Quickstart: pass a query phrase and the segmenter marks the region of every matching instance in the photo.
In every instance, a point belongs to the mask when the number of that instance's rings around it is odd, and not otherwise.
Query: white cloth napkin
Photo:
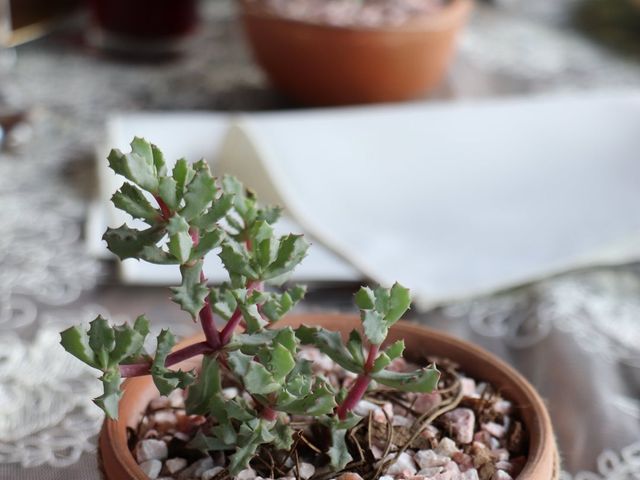
[[[108,141],[123,149],[134,135],[145,136],[165,150],[168,158],[185,155],[194,160],[201,156],[216,157],[217,173],[235,173],[266,200],[282,202],[293,221],[317,240],[314,249],[324,255],[324,279],[354,280],[363,275],[386,285],[396,280],[412,288],[422,305],[432,305],[527,282],[555,273],[588,265],[626,262],[640,257],[640,92],[607,93],[446,104],[417,104],[240,115],[229,131],[223,126],[231,120],[217,114],[125,115],[113,120]],[[147,267],[140,263],[137,270],[124,270],[127,280],[146,283],[151,278]]]

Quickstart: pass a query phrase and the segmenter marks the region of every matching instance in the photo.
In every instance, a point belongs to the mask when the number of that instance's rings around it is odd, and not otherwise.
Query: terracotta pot
[[[252,2],[241,0],[243,24],[256,61],[264,69],[274,86],[294,99],[309,105],[333,105],[400,101],[414,98],[429,92],[439,85],[452,58],[457,35],[465,23],[472,6],[472,0],[452,0],[439,12],[414,18],[401,26],[374,28],[329,26],[282,18]]]
[[[390,331],[389,342],[401,338],[405,339],[407,358],[418,357],[423,354],[447,357],[460,364],[463,371],[476,379],[489,382],[514,403],[529,433],[529,454],[527,462],[517,479],[524,480],[547,480],[559,478],[558,459],[551,423],[544,404],[532,386],[519,374],[506,364],[489,353],[473,345],[440,332],[407,322],[398,322]],[[124,393],[120,403],[118,421],[105,420],[99,439],[100,456],[107,480],[146,480],[147,478],[137,464],[127,446],[127,427],[136,428],[150,401],[159,395],[150,376],[128,379],[124,384]],[[346,337],[350,331],[360,325],[359,318],[353,315],[333,314],[289,316],[281,324],[295,326],[300,324],[319,325],[329,329],[339,331]],[[196,357],[175,367],[192,368],[200,363],[200,359]],[[176,348],[202,340],[202,335],[182,342]]]

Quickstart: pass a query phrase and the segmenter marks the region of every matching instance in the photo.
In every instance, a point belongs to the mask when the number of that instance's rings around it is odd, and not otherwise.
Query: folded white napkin
[[[236,174],[266,200],[283,203],[291,220],[316,240],[303,280],[355,280],[364,275],[386,285],[398,280],[411,288],[424,306],[512,286],[580,266],[626,262],[640,257],[640,91],[446,104],[421,104],[317,110],[242,115],[232,120],[218,114],[168,114],[122,115],[111,120],[107,144],[124,149],[134,135],[144,136],[165,150],[167,158],[215,158],[214,172]],[[177,279],[177,270],[161,277],[155,273],[159,267],[127,263],[122,272],[126,281],[145,283]]]

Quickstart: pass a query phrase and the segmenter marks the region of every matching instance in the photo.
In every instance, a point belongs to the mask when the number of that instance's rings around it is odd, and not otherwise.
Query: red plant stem
[[[208,343],[212,348],[217,349],[221,346],[220,332],[217,330],[210,303],[208,296],[205,300],[205,304],[199,313],[202,328]]]
[[[272,421],[276,420],[278,412],[270,407],[268,406],[263,406],[263,407],[260,413],[260,416],[264,419],[268,421]]]
[[[216,351],[206,342],[201,342],[192,344],[178,350],[169,354],[165,361],[165,367],[169,367],[192,357],[203,354],[210,353]],[[140,376],[149,374],[150,372],[151,362],[145,363],[129,364],[119,365],[120,373],[123,378]]]
[[[160,196],[156,195],[154,197],[158,204],[160,208],[163,220],[169,220],[169,219],[172,215],[171,211],[167,205],[162,199]]]
[[[236,309],[230,318],[225,326],[220,333],[220,341],[222,345],[226,345],[230,340],[233,333],[240,323],[242,319],[242,314],[240,309]]]
[[[371,380],[370,374],[379,351],[379,346],[371,344],[369,347],[367,358],[364,365],[364,372],[359,374],[355,382],[352,386],[344,400],[337,408],[336,413],[340,420],[344,420],[349,412],[353,410],[366,392]]]
[[[377,345],[372,345],[374,344],[370,345],[368,354],[364,367],[365,372],[369,372],[373,369],[374,363],[378,355],[379,350],[379,346]]]
[[[221,346],[220,336],[215,323],[209,297],[207,296],[205,300],[205,303],[199,313],[200,322],[207,341],[212,348],[217,349]],[[198,246],[200,239],[199,231],[195,228],[191,228],[189,233],[190,233],[194,247]],[[203,270],[200,273],[200,281],[206,285],[207,280]]]

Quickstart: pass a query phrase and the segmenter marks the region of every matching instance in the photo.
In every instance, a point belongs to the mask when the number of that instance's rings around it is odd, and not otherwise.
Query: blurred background
[[[103,417],[89,400],[96,392],[95,374],[68,357],[58,345],[60,329],[100,314],[120,323],[146,311],[156,330],[168,325],[184,336],[196,330],[169,300],[161,278],[121,269],[96,246],[96,232],[109,222],[102,174],[104,151],[138,130],[169,150],[184,143],[212,159],[218,155],[218,139],[240,114],[266,146],[296,167],[297,174],[274,180],[293,184],[305,176],[336,190],[341,204],[325,211],[314,202],[315,229],[293,215],[294,228],[306,228],[325,255],[302,278],[311,287],[300,311],[352,311],[352,295],[360,281],[410,277],[419,297],[410,319],[479,343],[522,371],[547,400],[562,455],[564,479],[640,479],[640,227],[635,192],[640,193],[640,1],[629,0],[0,0],[0,479],[99,479],[94,443]],[[399,180],[386,184],[385,193],[404,209],[433,236],[406,229],[385,230],[386,219],[371,234],[361,212],[370,202],[359,168],[320,169],[331,156],[371,168],[370,182],[377,181],[376,172],[394,172]],[[368,239],[331,237],[332,211],[340,209]],[[429,267],[438,262],[457,266],[444,283],[469,285],[468,289],[437,290],[440,272]],[[411,178],[411,202],[406,201],[403,178]],[[361,246],[370,253],[366,262],[352,253]],[[304,193],[286,201],[306,206]],[[345,128],[331,127],[338,117]],[[482,240],[487,249],[473,248]]]

